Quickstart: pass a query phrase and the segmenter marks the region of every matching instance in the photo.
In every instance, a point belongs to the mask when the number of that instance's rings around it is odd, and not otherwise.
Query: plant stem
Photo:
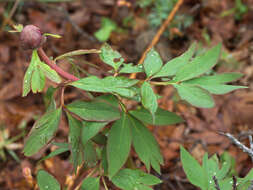
[[[216,177],[217,176],[213,176],[213,178],[215,185],[216,190],[221,190],[219,186],[218,181]]]
[[[169,24],[170,24],[174,17],[176,13],[182,4],[183,4],[184,0],[178,0],[174,7],[170,13],[167,18],[159,29],[151,42],[145,51],[142,55],[141,59],[139,60],[138,64],[142,64],[143,63],[145,58],[147,54],[151,49],[153,47],[157,44],[161,36]],[[136,78],[136,73],[132,73],[130,76],[131,80],[132,79]]]
[[[38,54],[41,60],[43,61],[59,74],[61,76],[66,79],[70,80],[71,81],[76,81],[80,79],[71,74],[65,71],[58,66],[51,60],[49,58],[46,54],[42,48],[41,46],[38,50]]]
[[[109,190],[107,186],[103,176],[102,177],[102,181],[104,186],[106,190]]]

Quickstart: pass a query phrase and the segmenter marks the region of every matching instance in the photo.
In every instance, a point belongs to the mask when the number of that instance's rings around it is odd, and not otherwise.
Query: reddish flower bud
[[[40,47],[45,41],[46,40],[45,36],[43,36],[39,28],[33,25],[28,25],[24,27],[20,35],[21,45],[25,50],[31,49],[35,49]]]

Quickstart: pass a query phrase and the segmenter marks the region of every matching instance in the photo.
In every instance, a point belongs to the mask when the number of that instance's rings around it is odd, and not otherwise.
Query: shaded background
[[[24,157],[22,151],[25,133],[27,134],[38,117],[42,115],[45,109],[43,94],[29,94],[26,98],[21,98],[23,75],[29,63],[31,52],[21,50],[18,35],[9,33],[10,25],[18,23],[25,25],[33,24],[41,28],[43,32],[48,32],[62,35],[61,39],[49,38],[44,48],[48,55],[55,57],[63,53],[78,49],[86,49],[99,48],[102,44],[101,40],[107,41],[112,47],[120,52],[127,62],[137,63],[145,49],[151,41],[162,22],[169,14],[176,0],[142,0],[138,1],[132,0],[127,1],[117,0],[86,0],[66,1],[54,0],[26,1],[19,0],[13,1],[6,1],[0,0],[0,136],[0,190],[33,189],[34,178],[24,178],[30,171],[34,177],[38,169],[43,168],[47,170],[66,186],[73,182],[72,167],[68,159],[69,154],[64,154],[47,160],[38,164],[38,160],[55,148],[51,145],[45,150],[30,158]],[[228,139],[217,134],[217,130],[232,133],[247,145],[247,134],[253,134],[253,94],[251,90],[253,86],[253,0],[240,1],[228,0],[185,0],[173,21],[166,30],[155,48],[161,55],[165,62],[185,51],[193,41],[198,41],[200,51],[207,49],[220,42],[223,44],[223,52],[219,64],[215,67],[213,72],[229,72],[234,71],[243,73],[244,77],[239,80],[237,84],[249,86],[249,89],[241,90],[220,96],[215,96],[216,107],[211,109],[198,109],[190,106],[179,100],[171,87],[157,87],[156,91],[164,97],[159,100],[159,104],[162,108],[176,112],[184,118],[187,122],[175,126],[161,127],[150,127],[158,141],[165,159],[165,164],[162,168],[162,173],[159,177],[166,182],[154,189],[175,189],[186,190],[195,189],[187,181],[179,159],[179,147],[182,143],[199,161],[207,150],[210,156],[215,153],[220,154],[227,150],[236,160],[236,170],[239,176],[244,176],[253,165],[248,155],[232,145]],[[74,62],[89,73],[102,77],[108,75],[109,67],[102,63],[96,54],[78,57]],[[65,119],[63,119],[56,137],[57,142],[67,141],[68,128]],[[80,97],[80,91],[73,89],[67,89],[64,101],[69,102]],[[60,66],[66,70],[74,69],[65,61],[61,61]],[[132,153],[138,166],[142,166],[134,152]],[[131,108],[135,106],[131,101],[127,106]],[[54,85],[47,80],[47,86]]]

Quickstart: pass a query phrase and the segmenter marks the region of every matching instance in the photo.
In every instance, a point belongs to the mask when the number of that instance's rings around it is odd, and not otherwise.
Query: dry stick
[[[2,30],[6,25],[7,24],[9,23],[17,8],[20,1],[21,0],[16,0],[12,8],[10,13],[6,19],[5,18],[2,24],[1,29]]]
[[[162,25],[159,29],[155,36],[154,37],[152,41],[149,45],[147,49],[146,49],[138,63],[138,64],[142,64],[146,56],[146,55],[151,49],[153,47],[156,45],[160,38],[163,33],[174,17],[176,13],[180,7],[183,3],[183,0],[178,0],[177,4],[176,4],[171,12],[168,16],[164,23]],[[136,73],[132,73],[130,76],[131,80],[132,79],[136,78]]]
[[[62,69],[51,60],[46,54],[42,48],[41,46],[38,50],[38,54],[41,60],[43,61],[59,74],[61,76],[66,79],[70,80],[71,81],[76,81],[80,79],[71,74],[67,72]]]
[[[218,181],[216,177],[217,176],[213,176],[213,178],[215,185],[216,190],[221,190],[219,186]]]
[[[244,151],[242,152],[246,152],[251,158],[253,162],[253,149],[251,148],[249,148],[243,144],[232,135],[229,133],[225,133],[221,132],[219,133],[227,137],[238,147]],[[252,137],[250,136],[249,136],[249,137],[250,142]],[[252,146],[251,144],[250,146]]]
[[[237,190],[237,180],[235,176],[233,176],[233,190]]]

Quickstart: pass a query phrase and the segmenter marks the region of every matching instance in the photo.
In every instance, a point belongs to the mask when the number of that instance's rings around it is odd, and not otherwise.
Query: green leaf
[[[142,107],[139,109],[130,111],[131,115],[132,115],[139,120],[146,124],[153,125],[162,126],[166,126],[175,124],[183,122],[183,119],[179,116],[172,112],[159,108],[157,110],[155,114],[155,122],[153,122],[152,115],[147,110]]]
[[[240,89],[244,89],[249,87],[241,86],[225,85],[198,85],[202,88],[210,92],[210,93],[218,95],[225,94],[234,90]]]
[[[52,69],[46,64],[42,62],[40,62],[39,61],[38,66],[47,78],[54,82],[58,84],[62,82],[60,81],[62,81],[60,76],[58,75],[56,71]]]
[[[18,25],[13,25],[13,29],[14,28],[16,32],[22,32],[23,28],[23,25],[21,24],[16,24]]]
[[[100,186],[99,182],[99,178],[98,177],[96,178],[92,177],[88,177],[84,179],[81,186],[81,190],[99,190],[99,184]]]
[[[84,146],[84,160],[86,165],[90,168],[95,166],[97,162],[97,154],[94,146],[93,145],[92,141],[88,141]]]
[[[45,85],[45,76],[43,72],[36,66],[34,69],[34,72],[32,73],[31,86],[33,93],[42,92],[43,89]]]
[[[65,53],[55,58],[54,61],[55,61],[66,58],[80,55],[91,54],[95,53],[99,53],[102,51],[95,49],[90,49],[88,50],[77,50]]]
[[[221,155],[221,159],[222,167],[221,169],[217,175],[217,176],[218,179],[222,179],[229,175],[229,171],[231,170],[232,164],[234,158],[229,155],[229,153],[225,152]]]
[[[159,174],[160,172],[160,168],[155,167],[160,164],[163,164],[163,158],[160,152],[159,147],[155,139],[152,134],[141,122],[136,119],[132,117],[129,117],[131,122],[131,128],[133,140],[133,145],[136,152],[141,160],[145,165],[148,171],[150,171],[150,164]]]
[[[134,73],[143,72],[143,65],[133,65],[133,63],[128,63],[130,64],[123,64],[123,66],[120,70],[119,73]]]
[[[120,169],[123,166],[127,159],[130,151],[131,143],[132,138],[130,128],[130,121],[128,116],[124,113],[121,118],[121,119],[115,122],[112,126],[109,132],[107,146],[107,150],[108,170],[109,176],[110,178],[114,176]]]
[[[106,93],[116,93],[125,96],[134,96],[135,93],[131,90],[125,88],[128,88],[138,83],[139,81],[134,79],[130,79],[125,77],[115,77],[111,76],[101,79],[95,76],[93,76],[89,77],[83,78],[77,81],[70,83],[70,85],[81,89],[87,91],[97,92]]]
[[[240,73],[221,73],[223,74],[218,74],[210,76],[204,76],[185,81],[184,83],[191,84],[208,85],[221,84],[231,82],[236,80],[242,77],[244,75]]]
[[[167,62],[162,68],[153,78],[164,77],[169,77],[175,75],[178,70],[189,62],[193,55],[196,49],[196,43],[193,43],[187,51],[180,56],[173,59]]]
[[[43,100],[46,108],[46,112],[51,111],[56,109],[56,103],[54,99],[54,94],[57,89],[58,88],[48,87],[47,91],[46,92],[43,96]]]
[[[227,190],[232,190],[232,186],[233,182],[232,178],[225,178],[227,179],[219,180],[218,179],[218,183],[220,187],[220,189],[224,190],[222,189]],[[213,180],[211,184],[212,185],[211,187],[212,189],[210,190],[216,190],[215,185]],[[239,189],[237,190],[241,190],[243,189]]]
[[[104,172],[104,175],[107,175],[108,173],[108,166],[107,157],[107,153],[106,146],[104,146],[102,150],[101,158],[102,156],[101,161]]]
[[[184,81],[197,77],[202,74],[203,74],[208,71],[217,64],[218,59],[220,54],[221,48],[221,44],[219,44],[206,52],[202,55],[198,56],[192,60],[189,64],[187,64],[178,70],[174,79],[173,80],[177,82],[180,81]]]
[[[60,38],[63,37],[57,34],[47,33],[43,33],[43,36],[49,36],[55,38]]]
[[[33,52],[31,61],[27,70],[24,77],[23,84],[23,90],[22,97],[27,96],[28,92],[29,93],[31,89],[31,85],[32,75],[37,64],[38,59],[38,55],[36,50],[33,51]]]
[[[155,113],[158,107],[157,98],[157,96],[155,95],[151,86],[148,82],[144,82],[141,87],[141,91],[142,105],[148,110],[149,110],[153,117],[153,122],[155,122]]]
[[[98,134],[101,129],[105,127],[106,124],[107,126],[107,122],[88,122],[86,121],[81,124],[83,124],[82,129],[82,142],[84,146],[90,139],[91,139],[96,135]]]
[[[81,122],[73,117],[68,113],[67,112],[67,116],[69,125],[69,139],[71,154],[74,167],[75,172],[77,171],[77,167],[81,165],[84,160],[84,153],[83,151],[84,147],[82,143],[81,136],[82,127],[83,127]]]
[[[51,175],[47,172],[43,170],[39,170],[37,174],[37,182],[40,190],[60,190],[61,188],[59,182]]]
[[[65,152],[69,151],[69,147],[65,147],[63,148],[57,148],[57,149],[53,151],[49,154],[40,160],[40,161],[44,161],[45,160],[53,157]]]
[[[107,137],[101,133],[98,133],[97,135],[92,138],[92,142],[93,141],[97,144],[102,145],[106,145],[107,141]]]
[[[239,187],[238,185],[238,190],[248,190],[249,186],[252,185],[253,175],[253,169],[251,169],[247,175],[248,176],[243,177],[245,178],[238,179]]]
[[[143,172],[144,171],[139,170],[125,169],[121,169],[119,173],[112,178],[112,182],[118,187],[124,190],[144,190],[146,189],[153,190],[145,185],[151,186],[149,185],[154,185],[158,184],[162,182],[161,180],[154,176]]]
[[[63,142],[59,143],[61,142],[52,142],[52,144],[59,147],[60,148],[69,148],[69,143]]]
[[[93,102],[76,101],[66,106],[67,109],[80,117],[85,120],[92,121],[112,121],[116,120],[120,118],[120,114],[119,109],[117,109],[106,103],[102,102],[95,101]]]
[[[199,87],[195,86],[188,85],[186,84],[181,84],[179,85],[177,84],[172,85],[177,89],[178,92],[180,97],[184,100],[185,100],[194,106],[204,108],[210,108],[214,106],[214,102],[211,95],[210,96],[209,92]]]
[[[163,64],[162,60],[158,52],[157,52],[152,48],[147,54],[143,64],[145,72],[148,78],[152,76],[158,72],[159,72]]]
[[[24,152],[25,156],[31,156],[38,152],[41,148],[50,142],[58,128],[59,123],[61,116],[61,109],[56,109],[43,115],[34,125],[25,143]]]
[[[109,65],[114,68],[115,71],[117,71],[122,64],[123,64],[124,60],[121,56],[119,52],[118,51],[114,51],[106,42],[101,48],[100,59],[105,63]]]
[[[207,177],[205,174],[205,172],[198,162],[181,146],[180,149],[180,156],[183,167],[188,179],[192,184],[201,188],[202,189],[207,189],[208,185]]]
[[[243,75],[239,73],[223,73],[225,74],[221,74],[210,76],[205,76],[197,78],[192,79],[184,82],[181,84],[188,84],[198,86],[204,89],[205,89],[211,93],[216,94],[224,94],[230,92],[234,90],[243,88],[247,88],[248,87],[240,86],[226,85],[222,83],[224,83],[231,82],[241,77]]]
[[[106,95],[102,95],[95,98],[95,100],[99,102],[100,101],[104,102],[116,108],[118,108],[119,104],[118,100],[114,95],[108,94],[104,94]]]
[[[213,186],[214,184],[213,180],[213,176],[216,176],[217,179],[220,180],[217,176],[219,173],[219,161],[216,155],[212,156],[209,160],[207,155],[206,157],[205,162],[205,164],[203,164],[203,170],[205,171],[205,175],[207,179],[207,181],[210,183],[206,183],[209,185],[207,186]]]
[[[101,26],[99,30],[94,33],[96,34],[94,34],[97,39],[101,42],[103,42],[107,41],[110,37],[112,31],[116,30],[117,26],[115,22],[112,20],[108,18],[104,17],[102,17]]]

